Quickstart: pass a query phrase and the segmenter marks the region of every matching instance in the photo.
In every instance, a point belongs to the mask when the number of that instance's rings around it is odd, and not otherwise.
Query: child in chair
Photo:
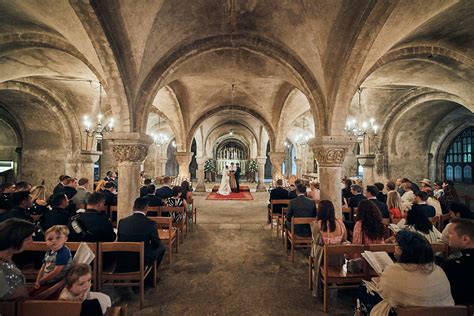
[[[36,291],[42,287],[47,287],[63,279],[67,272],[71,264],[72,258],[70,250],[65,246],[69,233],[69,229],[63,225],[54,225],[45,232],[45,238],[46,244],[49,250],[45,254],[43,263],[36,280],[35,287]]]
[[[107,308],[111,306],[111,301],[108,295],[98,292],[90,292],[91,282],[91,270],[90,266],[84,263],[74,264],[68,272],[65,278],[65,287],[62,291],[59,297],[59,300],[70,301],[79,301],[83,302],[87,300],[97,300],[104,315],[107,309]],[[85,307],[83,303],[83,308]]]

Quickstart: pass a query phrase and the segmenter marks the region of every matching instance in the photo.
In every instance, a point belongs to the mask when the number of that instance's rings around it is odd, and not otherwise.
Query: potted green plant
[[[256,160],[250,160],[248,164],[247,171],[247,181],[254,183],[256,174],[258,171],[258,165]]]
[[[208,160],[207,159],[204,165],[204,169],[206,177],[206,181],[215,181],[215,165],[213,160],[211,159]]]

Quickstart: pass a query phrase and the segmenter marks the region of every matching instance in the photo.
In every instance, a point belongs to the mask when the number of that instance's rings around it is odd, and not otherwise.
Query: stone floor
[[[198,208],[198,224],[185,240],[178,254],[174,254],[172,264],[165,263],[159,268],[160,279],[157,289],[146,290],[144,308],[139,311],[136,294],[123,301],[129,304],[131,314],[136,315],[294,315],[309,315],[322,314],[322,300],[312,297],[307,285],[307,262],[303,252],[298,252],[295,262],[291,263],[285,254],[281,240],[275,237],[275,230],[271,231],[266,223],[266,207],[268,192],[253,193],[254,201],[205,201],[206,193],[195,194],[195,203]],[[351,315],[354,301],[353,292],[341,291],[331,295],[331,308],[330,315]]]

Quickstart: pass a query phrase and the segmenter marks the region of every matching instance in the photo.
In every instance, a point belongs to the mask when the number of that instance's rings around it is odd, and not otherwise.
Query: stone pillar
[[[265,165],[267,158],[265,157],[257,157],[258,169],[258,175],[257,192],[261,192],[266,191],[266,188],[264,183],[265,171]]]
[[[295,158],[296,168],[296,174],[297,178],[302,178],[303,171],[302,168],[303,166],[303,162],[301,158],[297,158],[296,160]]]
[[[191,179],[189,169],[189,165],[192,159],[193,153],[191,152],[176,152],[175,155],[177,161],[179,166],[179,172],[178,176],[180,180],[182,180],[186,179],[191,182]]]
[[[357,159],[359,163],[363,168],[363,180],[364,186],[369,185],[373,185],[375,181],[375,155],[367,154],[369,155],[357,155]]]
[[[283,177],[281,169],[282,164],[285,158],[285,153],[283,152],[270,152],[269,155],[272,165],[272,175],[273,181],[277,181],[275,180]]]
[[[344,161],[346,153],[355,141],[355,138],[350,136],[323,136],[313,141],[311,144],[315,157],[319,165],[319,177],[322,200],[331,200],[334,205],[336,213],[336,217],[343,218],[342,213],[341,171],[341,166]]]
[[[146,157],[148,152],[148,148],[151,143],[151,138],[147,135],[136,133],[117,133],[108,133],[107,138],[112,140],[112,153],[114,158],[118,163],[118,215],[117,213],[118,220],[132,214],[134,201],[139,195],[139,190],[141,182],[140,175],[141,166]]]
[[[103,139],[101,142],[102,154],[100,158],[100,169],[99,178],[102,179],[105,177],[107,171],[111,170],[113,171],[117,171],[117,162],[114,158],[112,151],[112,141],[109,139]]]
[[[195,190],[197,192],[204,192],[206,191],[205,182],[205,178],[204,165],[207,159],[207,157],[196,157],[197,165],[198,163],[197,176],[197,184]]]
[[[99,159],[102,152],[96,151],[81,151],[81,161],[80,172],[79,177],[83,177],[88,179],[90,184],[92,189],[92,185],[94,182],[94,165],[98,160]]]

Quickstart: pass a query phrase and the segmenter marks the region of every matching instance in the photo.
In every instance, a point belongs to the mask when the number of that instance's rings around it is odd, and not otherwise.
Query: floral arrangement
[[[204,171],[207,172],[213,172],[215,171],[215,167],[214,162],[212,159],[210,159],[206,161],[204,165]]]
[[[258,165],[256,160],[250,160],[248,166],[248,172],[258,172]]]

